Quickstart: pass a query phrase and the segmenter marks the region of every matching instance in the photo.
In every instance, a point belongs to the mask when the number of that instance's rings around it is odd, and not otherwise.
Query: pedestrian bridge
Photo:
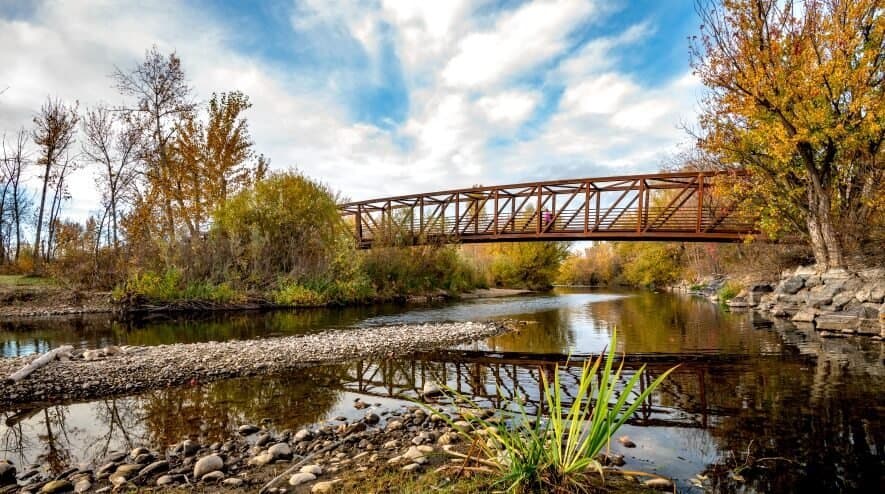
[[[651,174],[536,182],[494,186],[485,186],[351,202],[339,206],[343,216],[349,223],[360,248],[368,248],[380,243],[386,245],[413,245],[431,243],[482,243],[487,242],[581,240],[731,242],[739,242],[757,234],[753,219],[741,214],[735,201],[718,192],[720,185],[747,180],[743,172],[675,172]]]

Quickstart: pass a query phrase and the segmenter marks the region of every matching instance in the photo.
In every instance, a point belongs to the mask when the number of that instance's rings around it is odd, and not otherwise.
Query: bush
[[[722,286],[717,293],[719,298],[720,302],[724,303],[736,297],[742,290],[742,286],[737,283],[729,281]]]

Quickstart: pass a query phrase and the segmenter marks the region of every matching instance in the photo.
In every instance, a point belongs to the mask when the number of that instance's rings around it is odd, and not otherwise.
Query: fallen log
[[[16,383],[41,367],[45,366],[52,361],[59,355],[70,353],[73,349],[73,347],[69,345],[65,345],[52,350],[42,355],[9,376],[6,380],[7,383]]]

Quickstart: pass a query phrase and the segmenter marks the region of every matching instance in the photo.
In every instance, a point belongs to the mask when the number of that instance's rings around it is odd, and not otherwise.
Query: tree
[[[7,147],[5,134],[2,142],[3,160],[0,164],[0,174],[4,179],[4,200],[2,208],[7,219],[7,232],[15,231],[15,249],[11,259],[18,261],[20,255],[22,242],[22,223],[30,207],[30,202],[22,182],[22,173],[27,163],[25,152],[25,146],[29,134],[23,129],[16,134],[14,139],[11,143],[11,147]],[[6,242],[7,250],[6,255],[9,256],[10,238]],[[1,222],[4,215],[0,215]]]
[[[125,119],[125,115],[117,120],[107,107],[100,106],[87,112],[83,122],[84,141],[82,146],[84,155],[102,168],[100,172],[103,204],[105,210],[98,227],[101,231],[106,221],[108,225],[110,243],[115,250],[119,250],[120,220],[122,212],[122,204],[127,198],[136,176],[134,167],[137,151],[142,142],[142,130]]]
[[[64,190],[64,179],[66,174],[72,167],[68,152],[75,139],[76,127],[79,120],[77,113],[77,104],[69,106],[56,99],[49,98],[33,120],[35,127],[31,133],[32,139],[39,148],[39,155],[37,163],[42,169],[41,183],[42,188],[37,220],[34,250],[35,262],[38,268],[41,261],[41,235],[44,224],[47,191],[51,188],[54,190],[53,202],[50,209],[50,220],[54,219],[61,204],[56,204]],[[45,253],[51,251],[48,244]]]
[[[883,151],[882,144],[885,133],[885,95],[882,90],[885,70],[885,21],[882,0],[725,0],[721,6],[711,1],[697,6],[703,22],[701,38],[692,44],[692,65],[697,76],[710,88],[700,120],[701,129],[700,146],[733,166],[745,167],[752,172],[750,185],[743,190],[756,198],[764,229],[774,231],[791,218],[797,218],[800,231],[809,237],[818,266],[829,268],[845,267],[845,249],[857,246],[865,232],[863,226],[885,207]]]
[[[165,235],[171,243],[176,239],[176,220],[178,216],[174,209],[172,192],[181,185],[176,180],[175,163],[171,155],[179,124],[194,111],[195,105],[191,100],[191,89],[187,82],[180,60],[174,52],[164,57],[155,46],[146,52],[144,61],[129,73],[117,68],[112,76],[120,93],[136,99],[136,106],[120,108],[134,128],[143,132],[139,156],[144,166],[144,174],[147,180],[146,190],[140,196],[140,203],[149,208],[158,207]],[[191,236],[196,235],[195,225],[187,224]],[[179,209],[184,209],[184,204],[178,204]]]

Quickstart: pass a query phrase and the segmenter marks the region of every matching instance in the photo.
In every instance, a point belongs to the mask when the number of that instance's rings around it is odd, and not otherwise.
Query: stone
[[[293,439],[297,442],[299,442],[312,439],[313,435],[308,429],[301,429],[294,435]]]
[[[468,432],[471,428],[470,423],[466,421],[460,420],[462,421],[457,421],[452,424],[453,428],[457,431],[462,432]]]
[[[420,458],[424,458],[424,453],[416,447],[412,445],[402,456],[406,459],[416,461]]]
[[[257,426],[252,424],[241,425],[238,429],[238,433],[245,436],[253,434],[259,431],[261,429]]]
[[[202,478],[205,474],[220,470],[224,467],[224,461],[218,454],[213,454],[204,457],[197,461],[194,467],[194,478]]]
[[[401,468],[402,471],[407,472],[413,472],[419,470],[422,466],[417,463],[411,463]]]
[[[300,472],[292,475],[289,480],[289,484],[293,486],[297,486],[302,484],[316,480],[317,477],[310,473]]]
[[[403,429],[404,426],[402,421],[398,420],[392,420],[387,423],[385,430],[388,432],[399,430]]]
[[[277,460],[282,459],[291,459],[293,455],[292,451],[288,444],[284,443],[278,443],[268,448],[268,452],[273,458]]]
[[[146,466],[139,471],[139,476],[148,476],[167,471],[169,470],[169,462],[164,460],[160,460],[152,463]]]
[[[202,475],[201,480],[206,483],[218,483],[222,481],[225,477],[224,473],[220,471],[215,471]]]
[[[142,465],[146,465],[152,462],[154,458],[152,457],[154,456],[149,453],[145,453],[138,455],[133,461],[137,464]]]
[[[796,276],[782,280],[779,284],[776,289],[776,293],[795,294],[802,289],[805,283],[805,279],[799,276]]]
[[[335,492],[339,490],[337,487],[342,481],[341,479],[336,479],[329,481],[319,482],[313,486],[311,490],[311,494],[323,494]]]
[[[181,452],[183,456],[187,457],[195,455],[199,450],[201,446],[198,442],[189,439],[181,442]]]
[[[366,424],[374,425],[380,422],[380,417],[375,413],[370,412],[365,415],[364,420]]]
[[[813,322],[818,313],[817,309],[809,308],[802,308],[790,319],[794,322]]]
[[[120,486],[128,482],[128,477],[122,473],[118,472],[115,472],[109,476],[108,480],[115,486]]]
[[[669,490],[673,488],[673,483],[669,479],[663,478],[654,478],[644,481],[643,485],[647,487],[659,490]]]
[[[618,438],[618,442],[622,444],[624,447],[629,448],[635,448],[636,444],[627,436],[622,436]]]
[[[446,432],[440,436],[437,440],[437,444],[442,446],[443,445],[449,445],[453,444],[458,441],[459,438],[457,433],[450,432]]]
[[[382,447],[384,449],[393,449],[398,447],[398,441],[394,440],[390,440],[383,444]]]
[[[240,488],[244,484],[244,480],[240,478],[236,477],[230,477],[222,481],[222,485],[232,488]]]
[[[825,293],[819,292],[810,292],[805,295],[805,299],[804,301],[807,306],[813,308],[819,308],[826,305],[830,305],[832,301],[832,296]]]
[[[114,462],[110,462],[105,464],[100,467],[95,471],[95,475],[96,479],[101,479],[105,478],[111,474],[118,464]]]
[[[265,452],[259,454],[248,460],[248,465],[256,466],[259,467],[267,465],[275,459],[270,453],[265,451]]]
[[[68,492],[73,491],[74,487],[69,481],[65,480],[52,480],[46,484],[40,489],[40,493],[49,494]]]
[[[831,305],[835,310],[841,310],[855,297],[852,293],[845,291],[846,292],[841,292],[835,295],[832,300]]]
[[[835,331],[852,330],[856,331],[859,324],[859,318],[855,315],[847,315],[828,313],[817,316],[814,321],[816,329],[821,330],[830,330]]]
[[[135,464],[125,464],[120,466],[116,469],[114,473],[124,475],[127,479],[133,477],[139,473],[144,467],[143,465]]]
[[[92,487],[91,481],[87,478],[83,478],[74,484],[74,492],[78,494],[88,492]]]
[[[428,381],[423,384],[422,390],[422,397],[427,398],[441,395],[442,391],[439,386],[435,383]]]
[[[157,487],[158,486],[167,486],[172,484],[175,482],[175,478],[173,476],[169,475],[163,475],[158,478],[156,482]]]
[[[254,444],[259,447],[262,447],[268,444],[273,439],[271,435],[267,433],[260,433],[256,439]]]
[[[299,471],[302,473],[309,473],[316,476],[319,476],[323,474],[323,470],[321,466],[314,464],[309,465],[305,465],[301,467]]]
[[[0,460],[0,486],[4,486],[14,484],[16,483],[16,469],[14,465],[7,460]]]

